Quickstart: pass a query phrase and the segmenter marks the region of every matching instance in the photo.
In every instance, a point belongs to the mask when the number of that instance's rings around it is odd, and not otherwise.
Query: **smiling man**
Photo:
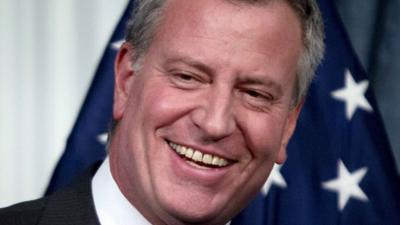
[[[207,224],[222,225],[228,223],[257,193],[265,182],[274,163],[283,163],[286,158],[286,147],[295,127],[305,94],[317,66],[323,55],[323,42],[322,21],[316,3],[311,0],[165,0],[141,0],[127,27],[127,41],[122,45],[115,62],[115,87],[113,113],[115,123],[109,144],[109,156],[94,176],[92,183],[93,196],[87,197],[87,201],[94,201],[93,213],[83,211],[82,224],[155,224],[160,225]],[[37,212],[46,207],[44,202],[36,205]],[[88,219],[87,214],[93,214],[93,219]]]
[[[117,123],[110,145],[110,162],[112,175],[126,199],[152,224],[225,224],[247,204],[265,182],[274,163],[284,163],[286,156],[286,146],[295,128],[306,86],[322,54],[322,29],[315,3],[308,1],[239,1],[209,0],[199,1],[171,0],[167,1],[143,1],[137,14],[149,18],[134,19],[128,28],[127,42],[123,45],[116,59],[116,77],[113,115]],[[142,34],[140,29],[143,22],[149,22],[151,35]],[[148,37],[147,43],[139,43]]]

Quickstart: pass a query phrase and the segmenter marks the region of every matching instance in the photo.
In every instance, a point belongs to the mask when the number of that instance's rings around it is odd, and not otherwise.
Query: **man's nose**
[[[192,120],[196,127],[201,130],[202,135],[205,140],[215,142],[229,136],[234,132],[236,125],[235,118],[233,97],[229,91],[224,92],[220,91],[214,91],[207,96],[192,113]]]

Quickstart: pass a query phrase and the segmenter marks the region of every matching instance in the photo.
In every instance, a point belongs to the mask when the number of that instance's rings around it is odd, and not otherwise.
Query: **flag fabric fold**
[[[89,166],[98,161],[102,161],[106,155],[105,145],[107,138],[107,132],[109,128],[112,117],[112,107],[114,84],[114,60],[120,45],[124,39],[124,35],[125,25],[129,18],[131,9],[134,5],[134,1],[130,1],[127,6],[116,27],[114,32],[107,45],[104,52],[87,95],[79,113],[77,120],[67,141],[66,147],[57,165],[53,174],[49,185],[46,191],[46,195],[50,194],[59,188],[64,186],[71,182],[74,177],[83,171]]]
[[[274,167],[272,174],[254,201],[232,221],[232,225],[241,225],[294,224],[299,225],[322,224],[326,225],[337,224],[400,224],[400,179],[396,171],[395,165],[368,78],[355,55],[332,0],[319,0],[319,4],[324,18],[326,37],[326,52],[324,60],[318,70],[299,119],[296,131],[288,147],[288,158],[284,165]],[[73,177],[85,168],[97,161],[104,159],[106,154],[105,147],[106,134],[111,118],[113,87],[113,63],[118,45],[123,38],[123,31],[133,2],[132,0],[117,26],[98,68],[93,82],[72,132],[68,139],[65,151],[57,166],[47,191],[48,194],[70,182]]]

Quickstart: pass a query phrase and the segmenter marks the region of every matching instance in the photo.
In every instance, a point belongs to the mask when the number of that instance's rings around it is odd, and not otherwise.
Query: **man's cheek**
[[[148,114],[144,115],[149,118],[155,118],[165,120],[171,120],[171,122],[178,119],[183,116],[184,116],[188,113],[194,108],[197,101],[190,97],[190,94],[176,94],[177,90],[172,90],[168,88],[159,88],[157,91],[153,91],[151,95],[146,96],[145,104],[148,109],[144,111]]]
[[[271,154],[275,154],[279,150],[282,137],[282,128],[278,126],[273,126],[274,122],[266,120],[258,120],[258,122],[253,122],[251,127],[249,129],[248,139],[250,140],[251,149],[253,149],[254,153],[257,157],[270,158]]]

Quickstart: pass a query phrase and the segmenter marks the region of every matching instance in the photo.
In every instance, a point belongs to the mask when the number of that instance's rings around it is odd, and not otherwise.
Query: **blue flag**
[[[247,225],[286,224],[304,225],[319,224],[329,225],[334,224],[400,224],[400,179],[396,172],[395,165],[372,91],[367,77],[355,55],[337,13],[331,0],[320,0],[319,3],[324,19],[326,31],[326,53],[324,61],[317,71],[317,76],[313,83],[299,119],[296,131],[288,147],[288,159],[284,165],[274,167],[270,177],[255,200],[232,221],[232,225]],[[73,177],[90,165],[106,157],[105,146],[105,137],[111,117],[113,89],[113,61],[120,42],[123,38],[123,30],[133,3],[131,3],[120,21],[106,50],[73,130],[68,140],[66,149],[55,171],[48,189],[47,194],[70,182]]]

